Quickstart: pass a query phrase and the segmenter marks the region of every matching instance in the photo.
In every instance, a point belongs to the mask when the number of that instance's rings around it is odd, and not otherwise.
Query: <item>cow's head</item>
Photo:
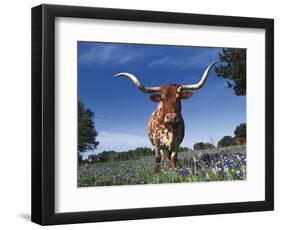
[[[202,76],[200,81],[196,84],[187,85],[171,84],[167,84],[162,86],[152,87],[147,87],[143,86],[136,76],[130,73],[120,73],[115,75],[116,77],[121,76],[125,76],[131,79],[134,83],[142,92],[147,93],[154,93],[150,95],[150,99],[155,102],[158,102],[162,112],[160,116],[164,116],[160,119],[167,123],[174,124],[178,122],[181,115],[181,100],[190,98],[193,94],[192,92],[187,90],[193,90],[200,89],[204,84],[211,69],[214,65],[219,62],[213,62],[207,67]]]
[[[192,96],[193,93],[190,91],[184,91],[182,90],[182,86],[177,84],[167,84],[160,87],[159,93],[154,93],[150,95],[150,99],[155,102],[159,103],[159,108],[161,108],[161,114],[159,114],[159,119],[167,123],[171,124],[175,124],[180,121],[181,107],[181,100],[183,99],[187,99]]]

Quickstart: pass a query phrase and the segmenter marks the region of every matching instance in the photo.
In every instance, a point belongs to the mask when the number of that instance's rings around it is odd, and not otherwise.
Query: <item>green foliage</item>
[[[227,82],[229,88],[233,88],[235,95],[239,96],[242,95],[246,95],[246,49],[236,49],[228,48],[226,49],[222,49],[222,53],[219,53],[220,61],[224,64],[222,64],[218,67],[214,68],[218,76],[227,79],[231,80]]]
[[[210,143],[206,143],[200,142],[195,144],[194,143],[193,149],[196,150],[202,150],[215,148],[215,146]]]
[[[95,124],[93,120],[94,118],[94,114],[90,109],[86,109],[84,104],[83,103],[79,101],[78,116],[78,134],[79,132],[78,139],[78,158],[80,163],[82,160],[82,154],[83,152],[95,149],[99,143],[99,142],[95,141],[98,134],[96,130],[95,129]]]
[[[234,130],[235,137],[246,137],[246,123],[241,123],[240,125],[236,127],[235,132]]]
[[[117,161],[130,160],[134,159],[138,159],[145,156],[150,156],[154,155],[154,151],[149,148],[143,147],[139,147],[133,150],[123,151],[118,152],[114,151],[104,151],[98,154],[94,155],[89,155],[88,157],[88,161],[92,163],[100,162]]]
[[[233,137],[229,136],[224,136],[218,143],[218,147],[225,147],[235,145],[235,139]]]

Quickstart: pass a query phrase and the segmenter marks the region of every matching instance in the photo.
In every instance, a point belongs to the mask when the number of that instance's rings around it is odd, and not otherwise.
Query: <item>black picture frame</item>
[[[146,11],[104,8],[85,7],[54,5],[41,5],[32,8],[32,207],[31,211],[33,222],[43,225],[63,224],[106,221],[185,216],[245,212],[274,210],[274,205],[274,19],[237,17],[179,13]],[[266,126],[265,131],[265,201],[211,204],[165,207],[95,211],[64,213],[55,213],[55,115],[55,51],[54,42],[55,32],[54,28],[56,17],[120,20],[130,21],[164,23],[185,24],[219,26],[265,29],[265,77],[266,102],[265,109]]]

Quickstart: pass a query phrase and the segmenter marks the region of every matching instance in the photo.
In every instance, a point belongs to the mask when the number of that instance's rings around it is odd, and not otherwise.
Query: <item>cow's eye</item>
[[[166,96],[165,95],[161,95],[161,100],[165,100]]]

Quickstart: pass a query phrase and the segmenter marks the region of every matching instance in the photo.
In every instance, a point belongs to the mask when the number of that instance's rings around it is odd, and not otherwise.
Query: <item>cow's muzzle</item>
[[[179,121],[178,116],[176,113],[168,113],[165,115],[164,122],[167,123],[175,123]]]

